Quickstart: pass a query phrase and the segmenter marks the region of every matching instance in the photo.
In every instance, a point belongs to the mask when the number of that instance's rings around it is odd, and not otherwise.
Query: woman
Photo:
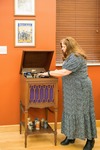
[[[92,84],[90,78],[88,77],[86,61],[87,57],[85,53],[81,48],[74,38],[70,37],[65,37],[67,38],[62,39],[60,43],[62,51],[63,57],[63,63],[62,68],[63,69],[59,70],[50,71],[39,74],[41,76],[47,76],[62,77],[63,91],[63,102],[64,100],[63,108],[62,123],[61,132],[66,136],[64,140],[61,143],[61,145],[67,145],[71,143],[74,143],[76,138],[83,139],[87,139],[87,141],[83,149],[84,150],[91,150],[94,146],[95,140],[93,139],[97,137],[95,118],[94,107],[94,106],[92,90]]]

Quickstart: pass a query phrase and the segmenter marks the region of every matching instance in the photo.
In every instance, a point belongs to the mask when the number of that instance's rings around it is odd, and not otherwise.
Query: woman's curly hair
[[[87,57],[84,51],[83,50],[74,38],[70,37],[65,37],[67,38],[63,38],[60,42],[60,46],[62,47],[62,42],[65,46],[66,44],[67,49],[66,47],[66,52],[64,52],[62,51],[63,56],[62,57],[63,61],[64,60],[72,53],[73,53],[77,56],[81,55],[83,57],[86,59],[87,59]]]

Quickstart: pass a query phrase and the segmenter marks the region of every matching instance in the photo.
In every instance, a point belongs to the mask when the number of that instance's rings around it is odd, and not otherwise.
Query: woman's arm
[[[59,69],[61,70],[56,70],[42,73],[37,74],[40,76],[48,76],[61,77],[67,75],[68,75],[73,71],[71,71],[64,69]]]

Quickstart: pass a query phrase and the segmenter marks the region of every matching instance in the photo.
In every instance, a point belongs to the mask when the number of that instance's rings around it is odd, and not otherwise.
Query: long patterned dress
[[[62,68],[72,71],[72,73],[62,78],[63,84],[63,108],[62,123],[61,132],[66,135],[68,139],[76,139],[74,138],[84,139],[86,138],[92,140],[90,139],[95,138],[97,137],[96,124],[95,120],[94,103],[92,89],[92,84],[90,78],[88,77],[86,61],[83,57],[79,56],[76,56],[72,53],[64,62]]]

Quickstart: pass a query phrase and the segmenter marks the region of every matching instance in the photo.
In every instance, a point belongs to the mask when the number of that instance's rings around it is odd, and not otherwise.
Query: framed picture
[[[15,46],[35,46],[35,20],[15,20]]]
[[[28,16],[26,15],[33,16],[35,15],[35,0],[15,0],[14,4],[15,6],[15,15],[19,15],[24,16],[22,15]]]

